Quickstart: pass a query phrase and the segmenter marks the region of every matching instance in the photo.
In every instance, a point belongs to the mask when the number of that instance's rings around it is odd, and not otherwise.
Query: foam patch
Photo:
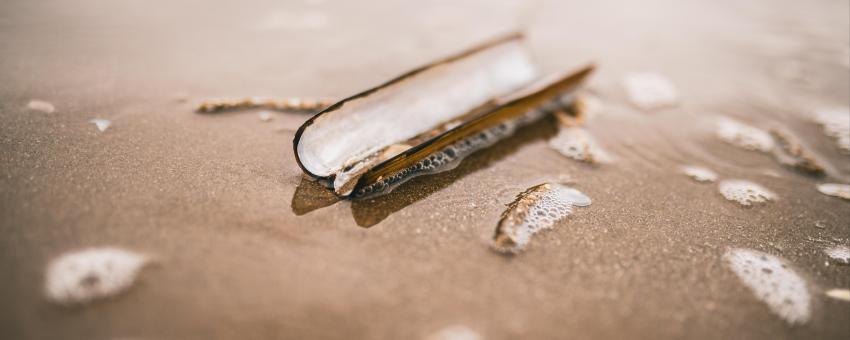
[[[744,206],[749,206],[755,203],[762,203],[777,199],[777,195],[769,190],[756,183],[744,180],[726,180],[719,183],[719,191],[727,200],[734,201]]]
[[[517,253],[525,249],[532,235],[542,230],[551,228],[558,222],[572,214],[574,207],[583,207],[591,205],[591,199],[576,189],[553,183],[545,183],[533,187],[518,195],[515,201],[509,204],[497,226],[494,238],[494,250],[505,253]]]
[[[560,153],[564,156],[572,159],[589,163],[608,163],[612,161],[612,157],[600,147],[598,145],[592,136],[585,129],[577,127],[561,127],[557,135],[548,141],[549,146]]]
[[[630,100],[634,105],[643,110],[650,110],[673,106],[678,103],[678,95],[676,90],[672,83],[665,77],[661,75],[653,73],[636,73],[628,75],[624,78],[623,83]]]
[[[146,256],[118,248],[92,248],[63,255],[51,262],[46,270],[45,294],[49,300],[59,304],[68,305],[87,303],[94,300],[113,296],[129,289],[134,282],[139,272],[148,261]]]
[[[709,169],[701,167],[695,166],[682,166],[680,169],[683,173],[698,182],[713,182],[718,179],[718,175],[713,171]]]
[[[850,185],[846,184],[827,183],[817,185],[817,190],[823,194],[827,195],[841,198],[846,200],[850,200]]]
[[[850,153],[850,108],[835,108],[833,109],[821,110],[815,113],[814,120],[821,125],[826,135],[834,138],[837,146],[840,149],[846,153]]]
[[[95,124],[97,128],[100,132],[103,132],[111,126],[111,121],[106,119],[93,119],[88,122]]]
[[[717,135],[721,140],[744,149],[753,151],[770,152],[774,147],[774,141],[771,135],[766,131],[756,128],[726,117],[722,117],[718,120],[717,127]]]
[[[732,249],[727,251],[724,257],[729,267],[757,298],[766,304],[773,313],[779,316],[790,324],[801,324],[807,322],[810,317],[810,295],[805,281],[797,274],[781,259],[765,253],[748,249]]]
[[[824,249],[824,253],[829,256],[831,260],[840,264],[850,264],[850,249],[846,246],[835,246],[837,247],[832,247]]]

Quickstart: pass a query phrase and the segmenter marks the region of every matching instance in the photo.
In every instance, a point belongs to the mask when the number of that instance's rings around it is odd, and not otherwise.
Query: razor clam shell
[[[297,163],[307,175],[331,183],[336,174],[390,145],[396,143],[406,143],[410,139],[453,120],[467,116],[470,110],[480,106],[487,101],[510,94],[531,82],[537,77],[536,68],[522,42],[522,34],[515,33],[478,46],[464,52],[410,71],[379,86],[345,99],[330,106],[309,119],[296,132],[293,143]],[[423,123],[400,129],[408,120],[390,120],[383,123],[376,119],[386,112],[394,112],[414,103],[409,112]],[[446,82],[452,83],[453,79],[459,81],[453,85],[465,84],[475,88],[483,86],[478,92],[460,91],[445,88]],[[437,96],[433,103],[423,104],[420,86],[425,86]],[[433,116],[418,111],[441,113]],[[362,138],[363,143],[351,143]],[[376,135],[368,131],[382,131]]]
[[[465,156],[490,146],[511,135],[517,128],[535,121],[550,113],[571,105],[575,97],[572,93],[594,69],[594,65],[589,65],[578,71],[540,81],[501,101],[494,107],[485,111],[476,117],[377,165],[361,176],[352,194],[356,199],[386,193],[405,182],[416,177],[450,170],[457,166]]]

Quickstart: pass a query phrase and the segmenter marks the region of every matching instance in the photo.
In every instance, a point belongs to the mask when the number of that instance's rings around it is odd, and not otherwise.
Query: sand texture
[[[850,331],[850,304],[825,292],[850,288],[850,266],[832,260],[823,250],[850,245],[850,202],[817,192],[818,183],[850,183],[850,158],[813,118],[819,110],[850,107],[850,3],[845,0],[801,1],[439,1],[435,2],[275,1],[5,1],[0,4],[0,311],[0,339],[420,339],[455,334],[484,339],[846,339]],[[544,74],[567,70],[591,61],[599,66],[586,87],[602,104],[582,128],[612,157],[608,163],[587,163],[566,157],[548,145],[559,129],[554,117],[521,128],[513,136],[465,159],[455,170],[411,180],[384,197],[342,202],[302,176],[291,149],[294,132],[308,114],[273,112],[269,119],[257,118],[260,110],[201,114],[192,111],[202,99],[249,97],[342,98],[376,85],[407,70],[517,27],[525,27],[531,51]],[[120,294],[71,306],[54,303],[45,294],[45,274],[51,261],[78,250],[115,247],[154,258]],[[522,253],[509,257],[490,250],[494,231],[506,204],[528,188],[544,182],[563,183],[594,200],[533,238]],[[765,131],[777,129],[792,134],[825,166],[823,177],[808,176],[780,164],[771,154],[737,147],[718,138],[717,123],[722,116]],[[728,254],[769,254],[772,267],[787,265],[794,292],[807,291],[805,313],[789,318],[758,284],[771,278],[746,279],[748,263],[732,269]],[[622,82],[629,74],[661,74],[675,87],[676,103],[645,109],[633,104]],[[775,199],[746,207],[724,198],[717,185],[724,180],[754,181],[775,194]],[[717,182],[699,183],[681,172],[682,166],[699,166],[716,172]]]

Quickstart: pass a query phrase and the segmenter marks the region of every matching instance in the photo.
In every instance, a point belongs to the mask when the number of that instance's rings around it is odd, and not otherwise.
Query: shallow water
[[[843,339],[850,331],[848,302],[827,297],[826,290],[850,288],[850,267],[833,263],[822,249],[849,242],[850,211],[847,201],[818,192],[817,183],[850,183],[848,156],[812,117],[818,109],[850,106],[847,60],[850,6],[846,1],[719,3],[715,1],[573,2],[513,2],[469,1],[421,4],[317,2],[291,3],[124,2],[85,0],[72,3],[7,1],[0,5],[0,41],[6,48],[0,62],[0,201],[0,264],[8,274],[0,282],[0,328],[5,338],[401,338],[422,339],[450,325],[464,325],[486,339],[539,338],[654,338]],[[600,113],[584,127],[617,161],[598,167],[563,157],[547,144],[558,131],[554,118],[518,130],[513,136],[468,157],[452,171],[413,179],[383,197],[359,201],[337,201],[303,179],[292,153],[293,127],[306,116],[277,114],[269,124],[258,120],[256,112],[197,115],[192,103],[207,98],[276,97],[341,98],[426,62],[454,52],[512,26],[527,26],[531,48],[545,73],[595,61],[599,68],[588,86],[603,104]],[[44,270],[51,260],[71,250],[111,245],[157,255],[161,264],[123,294],[75,310],[57,306],[44,299]],[[532,185],[564,177],[595,202],[535,239],[526,253],[509,259],[489,251],[494,225],[513,196]],[[724,254],[731,248],[753,249],[787,261],[810,289],[811,311],[807,322],[791,327],[754,294],[725,263]],[[780,166],[771,155],[741,149],[716,138],[716,119],[722,115],[764,130],[776,125],[788,129],[836,171],[819,180]],[[679,105],[649,113],[635,109],[621,83],[625,75],[647,69],[665,76],[676,86]],[[753,181],[776,193],[778,200],[747,209],[722,197],[717,183],[699,184],[678,172],[682,164],[696,164],[715,171],[720,178]],[[285,25],[271,13],[316,13],[323,14]],[[33,98],[53,104],[56,112],[49,114],[27,108]],[[103,133],[88,121],[94,116],[114,123]],[[174,101],[175,93],[186,93],[189,101]]]

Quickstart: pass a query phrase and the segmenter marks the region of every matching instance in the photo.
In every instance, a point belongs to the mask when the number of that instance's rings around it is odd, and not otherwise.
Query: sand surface
[[[515,1],[444,1],[425,3],[307,1],[285,4],[272,1],[12,1],[0,3],[0,269],[0,337],[11,339],[188,339],[201,338],[420,339],[451,325],[463,325],[487,339],[616,338],[676,339],[846,339],[850,331],[850,303],[826,297],[829,288],[850,288],[850,266],[832,263],[822,249],[850,244],[850,202],[816,192],[817,183],[850,181],[850,161],[810,118],[816,108],[850,106],[850,4],[846,1]],[[513,137],[467,159],[456,170],[414,180],[374,200],[336,202],[303,178],[292,153],[292,136],[305,115],[275,114],[265,123],[254,112],[205,115],[193,113],[193,103],[209,97],[281,96],[341,98],[374,85],[411,68],[516,27],[525,28],[536,60],[547,73],[594,62],[600,67],[587,86],[605,105],[587,128],[615,160],[595,167],[565,158],[546,144],[557,131],[552,119],[522,129]],[[45,271],[51,260],[69,251],[102,246],[119,247],[151,256],[152,261],[126,293],[84,306],[60,307],[44,297]],[[497,254],[488,247],[500,214],[516,194],[545,180],[566,179],[594,200],[552,229],[535,235],[527,251],[511,258]],[[760,301],[729,267],[723,255],[732,248],[752,249],[783,259],[803,279],[811,296],[811,316],[793,327]],[[714,122],[721,115],[758,127],[787,129],[802,141],[830,168],[826,178],[814,179],[781,167],[770,155],[735,148],[715,137]],[[674,83],[682,101],[677,107],[646,113],[629,104],[621,79],[631,72],[658,72]],[[724,179],[747,179],[770,189],[779,199],[747,209],[722,197],[716,183],[698,183],[679,172],[680,165],[706,166]],[[54,104],[52,114],[26,108],[31,99]],[[102,133],[90,119],[110,119],[111,125]]]

